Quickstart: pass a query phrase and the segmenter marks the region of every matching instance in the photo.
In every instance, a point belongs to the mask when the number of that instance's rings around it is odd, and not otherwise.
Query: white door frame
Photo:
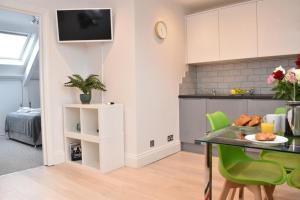
[[[47,32],[49,14],[47,10],[40,8],[36,8],[26,5],[26,3],[22,4],[13,3],[9,2],[9,3],[0,4],[0,9],[18,12],[31,15],[38,16],[40,20],[39,31],[39,40],[40,50],[39,54],[40,58],[39,62],[40,66],[40,88],[41,114],[41,124],[42,134],[43,156],[43,161],[44,165],[54,165],[54,158],[52,149],[53,147],[52,139],[50,133],[50,125],[47,113],[49,113],[49,96],[48,91],[49,86],[48,77],[48,65],[48,60],[47,60],[49,53],[48,51]]]

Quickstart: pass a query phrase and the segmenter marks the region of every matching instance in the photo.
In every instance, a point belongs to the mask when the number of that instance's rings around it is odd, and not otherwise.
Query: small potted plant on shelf
[[[80,94],[80,99],[83,105],[84,104],[89,104],[91,100],[91,93],[92,89],[98,90],[101,91],[106,91],[105,86],[100,80],[99,81],[98,75],[93,74],[89,75],[86,79],[82,78],[81,76],[77,74],[73,74],[72,76],[68,76],[69,80],[69,81],[64,84],[67,87],[75,87],[81,90],[83,94]]]

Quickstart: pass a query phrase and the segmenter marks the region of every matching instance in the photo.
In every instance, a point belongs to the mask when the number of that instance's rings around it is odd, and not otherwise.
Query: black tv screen
[[[81,9],[79,10],[57,10],[57,18],[58,34],[58,38],[59,42],[63,42],[96,41],[112,41],[113,37],[112,32],[112,16],[111,9]]]

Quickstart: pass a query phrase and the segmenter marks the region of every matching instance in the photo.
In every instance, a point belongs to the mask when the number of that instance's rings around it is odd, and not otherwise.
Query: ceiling
[[[34,34],[38,36],[38,30],[39,26],[37,23],[33,23],[34,16],[21,13],[0,9],[0,31],[4,31],[20,33]],[[0,64],[0,79],[2,75],[3,76],[8,77],[13,76],[11,77],[18,76],[23,76],[25,72],[28,59],[23,66]],[[35,79],[39,79],[39,71],[38,59],[38,55],[35,60],[34,64],[32,68],[33,72],[32,78]],[[31,51],[32,53],[32,48]]]
[[[36,33],[38,29],[38,25],[37,24],[32,22],[34,17],[35,16],[28,15],[21,13],[11,11],[0,9],[0,29],[6,31],[18,32],[31,33]]]
[[[188,13],[192,13],[194,12],[201,11],[218,7],[235,3],[243,2],[249,0],[174,0],[181,4],[187,9]]]

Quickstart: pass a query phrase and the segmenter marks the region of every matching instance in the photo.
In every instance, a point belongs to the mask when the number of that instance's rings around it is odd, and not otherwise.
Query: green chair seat
[[[232,182],[240,184],[249,185],[276,185],[283,184],[286,179],[286,173],[283,167],[275,162],[269,161],[259,160],[255,160],[251,158],[245,153],[241,147],[239,147],[228,145],[217,145],[219,157],[219,170],[222,176],[226,179]],[[226,115],[222,112],[215,112],[207,115],[208,120],[211,126],[212,132],[226,127],[230,125],[230,123]]]
[[[289,186],[294,187],[300,189],[300,170],[299,168],[294,170],[289,174],[288,174],[287,178],[287,182]]]
[[[228,178],[233,182],[240,183],[238,184],[257,185],[266,185],[270,184],[275,185],[283,184],[285,181],[285,176],[284,169],[276,163],[270,162],[251,160],[249,161],[240,161],[227,170],[229,177],[226,178]]]
[[[300,156],[299,154],[287,153],[282,152],[268,151],[265,150],[261,152],[260,157],[263,160],[267,160],[276,162],[282,165],[287,171],[291,171],[295,169],[300,167]]]

